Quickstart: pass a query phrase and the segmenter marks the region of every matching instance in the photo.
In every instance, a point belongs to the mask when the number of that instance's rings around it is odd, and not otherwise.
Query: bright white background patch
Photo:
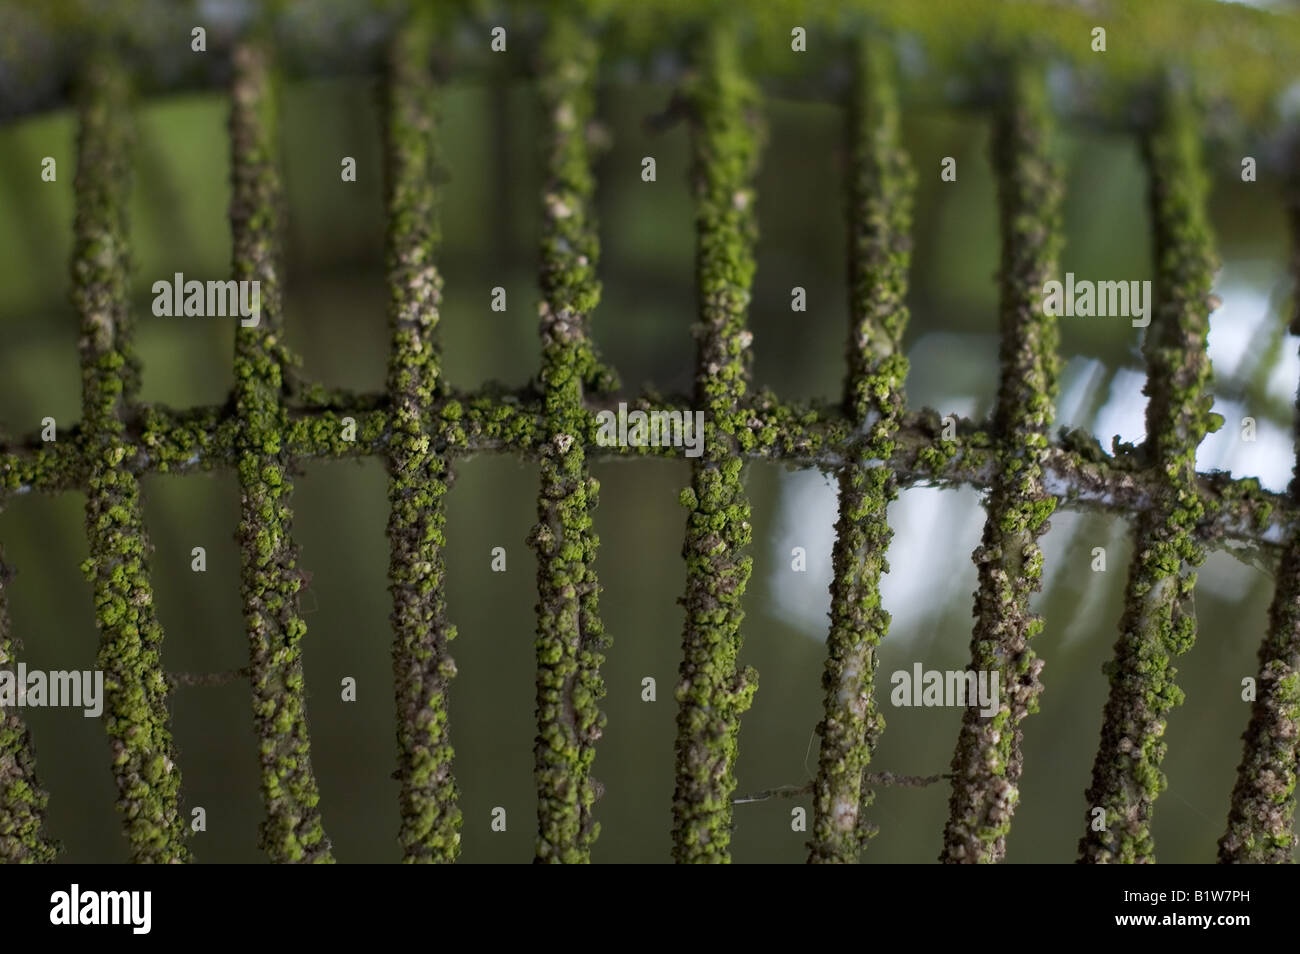
[[[984,519],[977,492],[970,489],[950,490],[915,488],[903,491],[888,509],[888,520],[895,533],[887,554],[891,570],[881,581],[882,602],[893,618],[889,636],[891,644],[908,643],[923,635],[933,635],[933,626],[960,591],[970,591],[975,573],[969,556],[979,541]],[[830,586],[833,575],[831,559],[838,513],[837,484],[814,470],[782,474],[777,527],[769,557],[773,568],[767,580],[774,614],[817,642],[825,642],[829,624]],[[807,549],[807,572],[791,572],[789,554],[795,545]]]

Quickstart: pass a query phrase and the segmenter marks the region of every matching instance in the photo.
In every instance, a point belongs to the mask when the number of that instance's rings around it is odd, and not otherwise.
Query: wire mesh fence
[[[970,485],[987,491],[969,669],[997,676],[995,711],[967,705],[953,756],[943,862],[1000,862],[1020,794],[1022,723],[1037,710],[1042,664],[1030,642],[1044,623],[1030,608],[1044,562],[1037,540],[1058,507],[1106,510],[1133,516],[1135,551],[1078,851],[1085,862],[1152,862],[1151,810],[1162,789],[1165,717],[1182,700],[1172,662],[1195,641],[1194,572],[1209,547],[1230,539],[1282,551],[1277,586],[1220,861],[1290,861],[1300,703],[1300,544],[1293,531],[1297,500],[1240,478],[1196,471],[1195,447],[1222,422],[1210,413],[1208,335],[1214,253],[1205,210],[1204,98],[1177,72],[1144,78],[1140,136],[1149,184],[1156,299],[1145,341],[1147,443],[1112,457],[1078,434],[1052,436],[1058,369],[1056,320],[1043,296],[1059,265],[1063,185],[1044,55],[1004,48],[984,99],[991,112],[1000,222],[1000,375],[995,414],[988,422],[957,421],[908,407],[903,394],[914,164],[901,145],[899,63],[891,25],[868,20],[834,40],[847,121],[850,326],[842,401],[796,403],[751,388],[748,310],[755,269],[755,172],[764,137],[761,96],[746,57],[769,20],[707,12],[679,18],[689,27],[685,78],[673,109],[690,128],[698,295],[693,394],[634,402],[642,413],[703,414],[702,447],[686,489],[685,590],[672,815],[673,858],[680,862],[728,862],[739,724],[758,687],[758,675],[738,662],[752,528],[742,472],[747,460],[781,461],[836,474],[839,506],[809,860],[851,863],[870,839],[872,786],[910,780],[867,770],[882,726],[875,703],[877,649],[890,624],[879,586],[891,533],[885,509],[901,487]],[[0,502],[13,506],[27,493],[85,492],[89,559],[106,692],[104,720],[125,834],[136,862],[191,861],[167,699],[173,686],[245,679],[251,688],[265,813],[260,844],[275,862],[331,862],[306,720],[299,594],[305,583],[292,532],[293,471],[302,460],[374,455],[388,465],[391,618],[402,856],[409,862],[455,861],[462,828],[447,703],[456,672],[445,592],[445,499],[460,457],[485,452],[524,456],[539,463],[538,520],[528,540],[537,557],[536,718],[537,861],[588,862],[594,840],[605,632],[600,617],[593,461],[615,456],[680,455],[680,447],[601,439],[619,381],[598,353],[590,324],[601,295],[590,125],[605,45],[590,21],[604,15],[605,37],[636,36],[637,17],[576,5],[551,10],[532,52],[545,124],[539,375],[529,387],[456,392],[444,382],[439,326],[437,40],[459,28],[455,15],[420,7],[384,34],[383,100],[390,352],[383,393],[346,393],[304,381],[284,340],[279,239],[283,223],[275,18],[245,25],[229,47],[232,279],[258,288],[259,310],[236,331],[234,385],[226,404],[178,410],[141,402],[128,291],[133,76],[126,42],[100,42],[77,68],[79,124],[73,288],[81,323],[81,423],[0,447]],[[143,475],[222,470],[238,474],[242,601],[250,661],[237,674],[169,674],[163,671],[139,489]],[[0,730],[0,859],[52,861],[32,743],[15,707],[5,706]],[[12,671],[19,652],[0,589],[0,665]],[[798,33],[783,22],[778,39],[795,51]],[[13,113],[48,105],[38,95]]]

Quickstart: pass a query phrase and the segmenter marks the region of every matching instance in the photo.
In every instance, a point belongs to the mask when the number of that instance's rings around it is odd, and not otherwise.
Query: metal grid
[[[1057,372],[1055,321],[1041,305],[1061,244],[1061,185],[1041,64],[1030,58],[1007,63],[995,110],[994,161],[1001,210],[1001,376],[994,419],[945,436],[936,413],[905,408],[903,350],[913,172],[899,141],[899,104],[889,43],[873,32],[851,44],[848,115],[850,259],[848,376],[840,405],[798,404],[749,389],[747,309],[755,266],[754,175],[762,137],[758,90],[744,74],[735,30],[718,22],[698,36],[683,102],[692,130],[699,300],[695,393],[666,405],[706,409],[705,454],[694,463],[683,552],[687,568],[673,814],[673,855],[678,862],[728,861],[738,724],[757,687],[756,674],[737,665],[751,525],[740,472],[746,460],[778,460],[837,473],[840,499],[810,861],[854,862],[869,836],[870,783],[893,777],[866,773],[881,724],[874,705],[875,650],[890,625],[878,588],[890,535],[885,508],[901,487],[970,485],[988,490],[970,667],[1000,672],[1000,711],[989,719],[968,707],[954,753],[944,862],[1000,861],[1021,778],[1020,722],[1035,711],[1041,665],[1029,644],[1043,624],[1028,608],[1043,565],[1037,538],[1057,506],[1136,513],[1136,545],[1080,847],[1085,862],[1153,861],[1149,816],[1162,787],[1165,714],[1182,699],[1171,661],[1193,643],[1196,619],[1185,611],[1206,546],[1226,539],[1285,545],[1221,861],[1290,861],[1300,708],[1300,537],[1289,534],[1298,501],[1249,481],[1195,472],[1194,450],[1211,424],[1206,344],[1213,263],[1196,109],[1172,83],[1143,136],[1157,264],[1156,309],[1147,337],[1147,444],[1113,458],[1072,437],[1050,438]],[[134,861],[189,861],[166,700],[177,679],[163,673],[138,490],[141,474],[235,468],[241,488],[242,591],[250,653],[248,669],[188,680],[199,684],[247,677],[252,689],[265,813],[260,842],[274,861],[330,862],[304,712],[299,591],[304,583],[291,533],[292,469],[301,459],[378,455],[389,465],[392,620],[402,848],[406,862],[454,861],[461,827],[445,698],[455,672],[443,588],[444,498],[459,456],[489,451],[522,455],[540,463],[538,523],[529,539],[538,556],[537,861],[586,862],[598,830],[591,812],[600,787],[590,774],[601,729],[603,631],[598,614],[592,459],[673,449],[600,446],[595,416],[617,384],[594,348],[588,322],[600,296],[592,166],[584,131],[593,114],[600,47],[575,18],[556,16],[540,51],[541,94],[548,126],[538,384],[516,391],[452,392],[440,378],[435,82],[428,64],[435,23],[418,15],[393,35],[385,84],[390,360],[385,394],[349,394],[303,384],[282,341],[277,239],[282,217],[272,41],[255,30],[230,58],[233,278],[262,282],[262,322],[237,331],[234,389],[226,405],[177,411],[139,403],[127,296],[130,79],[108,54],[87,64],[80,104],[73,294],[82,319],[83,420],[54,445],[32,440],[0,449],[0,502],[31,492],[85,491],[90,560],[107,700],[105,716],[123,821]],[[52,860],[29,735],[13,710],[0,721],[0,861]],[[17,652],[0,589],[0,665],[11,666]],[[1105,831],[1094,830],[1091,806],[1104,809]]]

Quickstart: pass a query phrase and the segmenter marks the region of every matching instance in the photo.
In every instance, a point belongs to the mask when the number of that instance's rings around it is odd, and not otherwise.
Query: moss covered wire
[[[584,382],[606,386],[588,332],[589,317],[599,301],[600,284],[596,276],[599,249],[593,205],[594,183],[586,131],[593,117],[598,58],[597,43],[572,20],[558,12],[543,43],[541,90],[547,128],[543,221],[540,322],[542,349],[543,440],[538,450],[541,488],[538,503],[538,522],[528,538],[538,560],[537,707],[538,732],[534,748],[538,806],[537,862],[586,863],[600,827],[591,818],[600,785],[591,778],[592,763],[605,718],[597,706],[605,691],[599,672],[607,640],[598,613],[598,583],[594,565],[598,542],[590,515],[597,503],[598,483],[588,472],[586,458],[588,416],[583,406]]]
[[[1196,484],[1195,453],[1202,439],[1222,422],[1211,413],[1212,397],[1206,390],[1211,368],[1206,348],[1215,257],[1206,215],[1207,179],[1203,169],[1196,110],[1186,93],[1171,86],[1165,88],[1158,118],[1144,138],[1154,236],[1155,309],[1145,343],[1148,401],[1144,455],[1162,485],[1151,506],[1139,514],[1123,618],[1113,660],[1105,668],[1111,686],[1087,799],[1086,831],[1080,842],[1082,861],[1096,863],[1141,863],[1155,860],[1150,824],[1153,802],[1168,783],[1160,765],[1167,748],[1163,738],[1168,712],[1183,701],[1172,660],[1192,646],[1196,631],[1192,596],[1196,567],[1205,557],[1193,531],[1206,510]]]
[[[453,477],[448,459],[435,450],[426,417],[439,386],[440,356],[436,341],[442,281],[434,260],[439,238],[435,203],[436,117],[434,85],[428,64],[434,29],[431,16],[416,16],[393,40],[385,93],[388,231],[387,262],[392,342],[388,367],[388,391],[392,412],[388,455],[390,516],[388,524],[394,638],[393,659],[396,698],[400,819],[399,839],[405,862],[452,862],[459,854],[462,818],[454,776],[447,701],[449,684],[457,669],[447,647],[456,634],[445,606],[445,496]]]
[[[755,443],[743,410],[752,337],[745,324],[755,269],[754,248],[757,232],[752,179],[757,167],[760,133],[757,90],[742,73],[735,27],[721,22],[704,33],[697,52],[699,75],[687,94],[694,120],[692,177],[696,202],[697,278],[700,318],[694,399],[705,415],[702,455],[694,463],[691,485],[680,496],[689,513],[683,552],[686,562],[684,653],[677,690],[676,782],[673,805],[673,856],[678,863],[729,862],[734,771],[741,714],[750,706],[758,678],[751,668],[739,670],[741,602],[753,562],[741,553],[751,539],[750,506],[743,488],[741,451]]]
[[[1296,804],[1297,755],[1300,750],[1300,529],[1295,529],[1288,540],[1276,574],[1276,585],[1269,611],[1269,629],[1258,651],[1259,670],[1250,723],[1244,734],[1243,754],[1234,786],[1226,832],[1220,840],[1218,858],[1223,863],[1291,863],[1295,847],[1294,816]],[[1296,166],[1284,190],[1292,241],[1292,272],[1300,281],[1300,166]],[[1294,423],[1297,462],[1288,492],[1292,502],[1300,502],[1300,391]],[[1296,297],[1289,329],[1300,334],[1300,295]]]
[[[1296,797],[1298,739],[1300,735],[1300,540],[1294,539],[1285,550],[1276,575],[1277,585],[1269,613],[1269,631],[1258,652],[1260,666],[1251,718],[1244,736],[1244,749],[1232,795],[1227,830],[1219,842],[1218,859],[1225,863],[1291,863],[1296,843],[1294,820]]]
[[[162,473],[181,475],[235,467],[242,425],[232,403],[177,410],[155,405],[136,405],[128,423],[134,451],[121,465],[135,474]],[[492,385],[473,391],[442,391],[429,408],[426,424],[450,460],[480,453],[506,453],[536,460],[542,442],[543,409],[531,387],[515,390]],[[746,436],[740,458],[836,471],[859,456],[860,435],[840,405],[781,401],[766,391],[743,399]],[[1057,509],[1125,515],[1146,509],[1162,495],[1163,480],[1130,455],[1108,456],[1092,436],[1073,431],[1052,442],[1045,455],[1045,471],[1058,498]],[[901,489],[916,486],[991,488],[998,470],[995,435],[988,427],[961,418],[951,439],[942,438],[943,423],[937,411],[924,408],[903,415],[888,465]],[[338,397],[326,408],[285,401],[287,454],[294,460],[339,460],[386,454],[392,433],[386,393],[361,393]],[[1257,479],[1216,472],[1196,475],[1196,484],[1207,511],[1193,532],[1204,545],[1247,544],[1278,555],[1288,526],[1300,518],[1300,509],[1287,494],[1262,489]],[[60,441],[45,445],[37,435],[0,445],[0,499],[76,490],[84,483],[78,423],[60,429]],[[616,409],[617,403],[590,396],[584,403],[591,416],[587,458],[604,461],[645,457],[681,457],[678,447],[598,445],[594,412]],[[686,397],[654,395],[628,400],[629,408],[691,411],[694,403]],[[343,437],[344,417],[356,421],[355,441]]]
[[[809,861],[815,863],[852,863],[865,843],[867,830],[859,814],[873,796],[863,790],[863,777],[884,722],[873,697],[878,645],[887,633],[891,617],[881,604],[879,578],[888,568],[885,555],[892,534],[886,517],[887,504],[897,496],[896,480],[883,462],[891,459],[904,410],[903,386],[909,366],[901,345],[908,316],[905,300],[910,253],[911,203],[916,176],[900,144],[900,114],[889,47],[883,37],[874,35],[853,45],[854,74],[847,122],[852,161],[849,183],[849,372],[845,387],[844,410],[856,429],[867,434],[855,461],[841,470],[827,654],[823,676],[824,716],[817,728],[820,741],[818,772],[813,787],[814,818]]]
[[[37,776],[34,750],[30,734],[18,711],[0,706],[0,863],[47,863],[55,860],[59,847],[48,835],[45,829],[48,797]],[[0,670],[16,676],[16,662],[22,644],[12,634],[8,606],[7,590],[12,574],[0,550]]]
[[[970,671],[998,674],[998,710],[991,716],[984,715],[979,701],[968,698],[952,764],[953,782],[941,860],[950,863],[986,863],[1002,861],[1023,769],[1021,721],[1037,709],[1042,663],[1029,644],[1044,622],[1029,609],[1030,597],[1041,588],[1042,553],[1037,542],[1057,501],[1044,490],[1044,466],[1054,408],[1058,369],[1056,320],[1043,309],[1043,285],[1055,274],[1062,238],[1062,169],[1053,154],[1052,123],[1043,73],[1036,64],[1017,64],[1008,71],[1009,87],[993,133],[993,165],[997,176],[1002,236],[1000,279],[1000,382],[993,429],[998,438],[999,463],[987,505],[988,513],[980,546],[972,554],[978,570]]]
[[[167,687],[161,664],[163,632],[155,613],[148,564],[151,549],[142,520],[138,477],[120,464],[132,454],[123,419],[124,408],[138,388],[139,365],[131,346],[128,279],[129,257],[126,214],[132,129],[126,74],[104,53],[93,55],[84,82],[75,186],[76,214],[72,277],[73,301],[81,317],[82,421],[79,438],[86,483],[86,520],[89,554],[81,569],[92,585],[100,642],[96,665],[104,672],[105,724],[125,831],[133,861],[156,863],[189,861],[179,797],[181,779],[169,726]]]
[[[231,116],[232,176],[231,218],[234,280],[260,282],[260,318],[257,324],[237,328],[235,352],[235,409],[240,424],[235,445],[241,500],[239,529],[244,617],[249,642],[255,724],[259,741],[261,788],[267,816],[261,826],[261,844],[274,862],[329,862],[333,860],[318,807],[319,794],[310,759],[301,641],[307,629],[296,602],[304,579],[290,532],[291,461],[284,443],[289,421],[281,399],[289,357],[282,342],[281,267],[278,245],[282,197],[277,158],[278,125],[269,48],[260,38],[244,42],[235,50]]]
[[[432,335],[441,291],[432,251],[428,82],[414,31],[405,35],[388,104],[393,351],[385,394],[353,394],[300,382],[280,337],[275,245],[279,192],[267,48],[244,43],[235,51],[234,176],[235,277],[262,281],[262,324],[237,333],[236,389],[227,405],[180,410],[133,403],[139,380],[124,307],[95,308],[94,302],[122,299],[126,270],[120,195],[100,204],[79,184],[78,248],[87,375],[85,417],[49,445],[33,437],[0,444],[0,496],[89,489],[91,561],[109,667],[141,687],[119,691],[119,708],[148,731],[129,731],[118,776],[134,854],[142,860],[181,860],[183,827],[173,809],[179,784],[167,737],[165,690],[145,567],[149,547],[137,514],[139,475],[238,468],[244,589],[267,814],[262,841],[275,860],[330,860],[309,760],[296,595],[302,581],[289,531],[289,474],[297,460],[383,455],[390,463],[392,570],[404,853],[408,861],[453,859],[460,829],[445,718],[449,626],[441,593],[442,502],[456,458],[484,451],[522,454],[540,463],[539,523],[529,539],[539,558],[538,718],[539,860],[588,860],[593,837],[591,759],[599,729],[601,631],[596,606],[593,461],[675,454],[674,448],[595,446],[593,417],[614,377],[596,358],[586,324],[599,295],[586,123],[591,114],[596,50],[569,18],[556,19],[543,42],[544,99],[553,130],[545,204],[541,386],[453,393],[440,382]],[[1149,142],[1161,309],[1148,337],[1148,441],[1143,454],[1111,457],[1078,432],[1049,443],[1038,407],[1051,391],[1055,356],[1042,326],[1004,308],[1003,366],[1020,375],[1021,396],[988,427],[961,421],[955,438],[940,438],[937,413],[902,411],[901,305],[906,245],[883,242],[866,289],[856,288],[849,389],[842,406],[785,402],[768,393],[746,394],[749,337],[744,319],[753,272],[753,174],[759,139],[754,90],[741,74],[735,33],[710,31],[691,83],[702,324],[694,401],[672,397],[670,407],[707,410],[706,451],[685,491],[687,583],[674,799],[674,857],[689,861],[727,861],[738,722],[754,691],[753,673],[738,671],[740,601],[748,575],[749,510],[740,479],[744,460],[778,460],[840,472],[841,513],[811,860],[852,860],[867,829],[857,817],[877,714],[850,691],[869,684],[874,648],[888,623],[876,586],[889,533],[882,509],[896,488],[921,483],[990,488],[990,521],[981,551],[981,596],[992,594],[998,612],[977,600],[976,663],[991,650],[1008,698],[996,719],[963,727],[953,805],[944,854],[954,861],[999,858],[1019,766],[1016,724],[1034,705],[1038,664],[1024,642],[1040,624],[1026,611],[1041,560],[1035,542],[1053,505],[1143,514],[1093,786],[1108,828],[1083,838],[1085,860],[1150,860],[1149,809],[1161,786],[1163,716],[1180,697],[1169,661],[1191,642],[1189,567],[1200,561],[1203,546],[1230,539],[1275,545],[1300,516],[1297,498],[1263,491],[1255,480],[1194,473],[1195,443],[1214,425],[1202,389],[1210,254],[1193,116],[1176,96]],[[1291,835],[1297,698],[1293,603],[1300,563],[1293,545],[1283,560],[1269,636],[1261,650],[1261,686],[1221,854],[1225,860],[1281,860]],[[30,857],[50,844],[31,825],[42,803],[38,788],[0,796]],[[612,35],[638,49],[661,11],[658,0],[627,10]],[[1014,221],[1032,268],[1054,241],[1055,220]],[[29,773],[26,740],[0,724],[0,771]],[[857,238],[904,235],[904,189]],[[903,180],[902,160],[883,175],[889,145],[878,138],[865,147],[886,188]],[[765,7],[755,60],[773,66],[770,26],[788,15]],[[124,170],[111,155],[84,175],[123,189]],[[1051,183],[1034,181],[1033,162],[1017,167],[1023,192],[1047,196]],[[119,154],[130,127],[99,128],[107,152]],[[984,580],[1012,568],[1024,579],[1008,594]],[[112,102],[125,89],[109,69],[95,102]],[[98,239],[83,243],[82,204],[105,227]],[[702,26],[719,10],[696,7],[684,23]],[[872,108],[885,115],[887,84],[876,82]],[[865,324],[857,307],[866,296],[879,308]],[[356,440],[343,438],[343,418],[356,420]],[[996,640],[979,636],[996,616]],[[16,650],[0,641],[0,665]],[[600,11],[600,0],[568,11]],[[890,121],[872,127],[887,139]]]
[[[156,472],[180,475],[235,466],[241,422],[228,405],[177,410],[141,404],[128,428],[137,444],[122,465],[138,475]],[[741,458],[836,470],[857,457],[860,437],[839,405],[782,402],[763,391],[742,402],[749,434]],[[452,458],[481,453],[509,453],[535,460],[540,444],[542,409],[531,389],[513,391],[491,386],[472,392],[445,392],[430,407],[428,424]],[[991,488],[997,469],[996,441],[990,429],[960,418],[952,438],[943,438],[940,414],[925,408],[904,415],[889,464],[901,488],[923,486]],[[1046,471],[1059,496],[1058,509],[1124,514],[1145,510],[1159,497],[1162,482],[1131,455],[1108,456],[1091,436],[1074,431],[1053,442],[1046,454]],[[1208,511],[1195,530],[1197,539],[1213,546],[1241,542],[1278,554],[1286,529],[1300,514],[1288,495],[1262,489],[1258,480],[1217,472],[1197,475],[1197,487]],[[338,460],[386,453],[391,436],[386,394],[355,394],[326,408],[291,406],[285,441],[293,459]],[[81,427],[74,423],[64,432],[71,439],[44,446],[38,436],[5,446],[0,455],[0,498],[78,489],[83,481],[79,448],[61,446],[77,442]],[[594,422],[587,457],[606,461],[647,456],[679,457],[681,450],[671,447],[596,446]],[[691,410],[688,398],[655,396],[630,400],[637,409]],[[344,417],[352,417],[357,427],[355,441],[343,438]],[[608,401],[587,400],[588,411],[613,410]]]

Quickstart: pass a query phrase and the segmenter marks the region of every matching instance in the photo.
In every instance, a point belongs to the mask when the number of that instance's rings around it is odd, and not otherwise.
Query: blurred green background
[[[325,824],[341,862],[398,860],[384,466],[373,460],[307,464],[293,501],[302,564],[313,576],[304,598],[309,719]],[[535,562],[524,540],[536,517],[536,467],[503,455],[462,460],[448,504],[449,611],[459,630],[450,711],[468,862],[531,860],[535,809],[532,782]],[[669,861],[676,673],[680,655],[684,461],[598,463],[601,611],[613,640],[604,668],[608,725],[594,767],[605,787],[595,861]],[[374,78],[361,76],[288,85],[283,116],[289,214],[286,299],[288,335],[311,379],[372,392],[383,388],[386,340],[380,129]],[[447,379],[469,389],[491,378],[519,385],[535,371],[540,187],[536,90],[526,85],[452,86],[442,96],[444,306],[441,325]],[[693,234],[685,128],[651,136],[640,121],[668,103],[670,86],[616,83],[602,89],[600,111],[613,140],[598,169],[604,295],[592,327],[630,394],[649,381],[666,391],[689,391],[693,361]],[[752,311],[756,383],[793,398],[839,396],[847,324],[842,109],[822,103],[773,99],[757,204],[762,233]],[[227,103],[220,93],[152,99],[141,107],[132,216],[144,399],[178,407],[222,401],[230,385],[231,321],[153,318],[148,287],[160,277],[221,278],[229,273]],[[997,221],[984,117],[909,111],[904,140],[920,172],[907,341],[909,403],[982,418],[995,398]],[[755,464],[747,472],[755,526],[741,663],[757,667],[761,685],[741,730],[737,793],[806,782],[815,765],[836,492],[826,475]],[[1046,537],[1042,711],[1025,722],[1025,772],[1008,861],[1073,861],[1107,685],[1100,669],[1114,646],[1131,539],[1123,519],[1060,512]],[[47,414],[66,427],[79,418],[78,320],[68,301],[75,126],[62,111],[0,128],[0,427],[11,437],[33,433]],[[1200,448],[1200,468],[1227,467],[1281,490],[1291,470],[1290,415],[1300,363],[1285,329],[1287,238],[1275,183],[1241,183],[1237,155],[1216,152],[1212,214],[1223,262],[1210,340],[1219,410],[1229,424]],[[1161,861],[1211,862],[1222,832],[1249,707],[1240,698],[1240,679],[1254,674],[1272,581],[1267,573],[1215,552],[1202,571],[1195,599],[1201,637],[1179,666],[1187,700],[1169,719],[1168,790],[1158,802],[1153,829]],[[895,531],[884,598],[894,624],[882,648],[878,696],[887,725],[872,768],[919,775],[948,771],[960,710],[891,707],[887,695],[894,669],[966,667],[981,512],[976,491],[904,491],[890,512]],[[238,585],[237,484],[231,474],[145,478],[144,495],[168,670],[226,670],[247,664]],[[82,494],[16,498],[0,516],[0,541],[18,574],[9,591],[14,627],[31,668],[91,668],[97,645],[89,587],[76,568],[86,556]],[[181,687],[171,696],[186,808],[205,807],[209,830],[192,838],[198,861],[261,861],[255,834],[261,814],[248,689]],[[1060,139],[1069,172],[1063,269],[1096,280],[1152,278],[1145,182],[1134,140],[1084,131]],[[126,861],[102,726],[75,710],[27,710],[54,833],[70,861]],[[1061,319],[1064,367],[1058,422],[1136,441],[1142,437],[1140,332],[1123,319]],[[881,789],[868,817],[880,827],[863,860],[925,863],[938,857],[949,790]],[[808,835],[790,831],[790,809],[809,799],[737,806],[734,860],[801,862]],[[808,314],[788,310],[793,285],[808,289]],[[958,158],[958,182],[939,182],[941,157]],[[1245,413],[1260,421],[1256,443],[1237,437]],[[640,158],[657,157],[658,182],[640,181]],[[207,573],[190,572],[191,547],[207,548]],[[1091,547],[1107,547],[1108,572],[1091,572]],[[489,309],[492,286],[507,287],[508,312]],[[340,182],[341,157],[357,159],[358,182]],[[507,547],[508,572],[490,572],[491,549]],[[40,181],[40,159],[57,158],[58,182]],[[791,547],[807,548],[808,572],[790,570]],[[642,677],[658,680],[658,702],[641,702]],[[357,702],[340,701],[343,677],[358,679]],[[507,808],[507,832],[489,830],[493,807]]]

